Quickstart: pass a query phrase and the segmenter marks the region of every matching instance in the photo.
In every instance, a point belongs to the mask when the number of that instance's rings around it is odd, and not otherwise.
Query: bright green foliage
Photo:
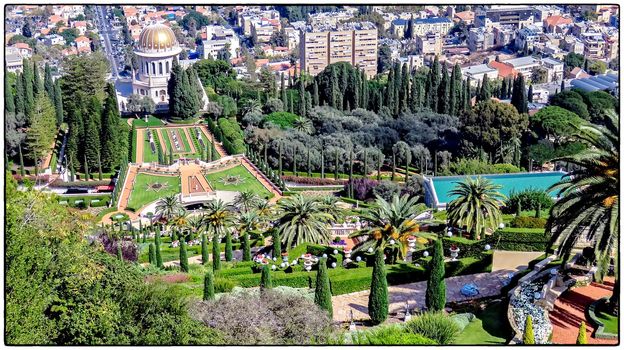
[[[153,265],[157,264],[156,263],[156,252],[154,243],[150,243],[149,246],[149,263]]]
[[[15,113],[15,104],[13,95],[11,91],[12,90],[11,85],[9,79],[5,78],[4,81],[4,93],[5,109],[5,113]],[[5,67],[5,77],[7,76],[8,72]]]
[[[218,235],[215,231],[212,242],[212,249],[213,271],[219,271],[221,267],[220,256],[220,252],[219,248],[220,244],[220,240]]]
[[[361,331],[350,333],[351,342],[350,343],[354,345],[400,345],[404,346],[409,345],[437,345],[436,341],[425,337],[419,334],[412,333],[404,324],[392,324],[390,325],[384,325]]]
[[[31,159],[36,160],[40,160],[48,153],[56,135],[56,121],[54,109],[50,100],[42,93],[37,96],[31,111],[31,122],[26,134],[26,142],[28,146],[28,153]]]
[[[117,258],[122,261],[123,261],[123,255],[122,250],[121,241],[118,241],[117,244]]]
[[[376,250],[372,276],[368,306],[369,315],[373,324],[378,324],[382,323],[387,319],[389,303],[388,295],[388,291],[384,259],[384,253],[382,249],[378,249]]]
[[[425,297],[425,302],[428,309],[434,311],[439,311],[444,310],[446,303],[446,287],[444,279],[445,273],[445,266],[443,252],[443,247],[441,239],[437,239],[434,244],[434,249],[432,259],[429,268],[429,274],[427,282],[427,287]]]
[[[325,205],[317,199],[300,195],[296,195],[287,197],[280,201],[279,206],[283,214],[278,220],[276,227],[287,250],[304,242],[308,243],[325,244],[330,242],[329,223],[336,218],[329,214]]]
[[[457,197],[449,203],[447,208],[449,224],[454,227],[458,227],[465,228],[471,235],[473,239],[481,238],[482,234],[488,229],[495,230],[502,221],[500,210],[501,202],[506,197],[497,191],[502,186],[494,184],[489,180],[479,176],[473,179],[468,177],[462,182],[458,183],[456,188],[449,192],[450,195],[456,195]]]
[[[202,235],[201,251],[202,255],[202,263],[203,265],[207,265],[209,261],[208,241],[204,232]]]
[[[278,257],[278,259],[281,255],[281,239],[280,234],[278,230],[272,230],[272,234],[271,232],[273,245],[272,251],[273,257]]]
[[[263,289],[269,289],[273,288],[272,280],[271,275],[271,271],[269,265],[267,264],[268,265],[263,265],[263,267],[261,273],[260,288]]]
[[[581,345],[588,344],[587,338],[587,334],[586,325],[584,321],[581,321],[580,328],[579,326],[579,331],[576,342],[577,345]]]
[[[205,275],[204,280],[203,296],[203,300],[212,300],[215,298],[214,277],[214,276],[211,270],[208,270]]]
[[[511,104],[516,107],[519,114],[528,113],[528,98],[526,88],[525,78],[522,74],[518,74],[513,84],[513,91],[511,99]]]
[[[231,233],[227,232],[225,238],[226,239],[225,246],[225,260],[229,262],[230,261],[232,261],[232,242]]]
[[[299,117],[295,114],[287,112],[274,112],[263,118],[262,126],[266,125],[269,123],[279,127],[283,129],[291,128]]]
[[[242,250],[243,252],[242,261],[251,261],[251,252],[250,247],[249,236],[247,232],[243,232],[242,235]]]
[[[333,311],[329,276],[327,270],[327,258],[321,258],[319,261],[319,269],[317,275],[315,287],[315,304],[319,306],[322,309],[327,311],[331,319],[333,316]]]
[[[180,240],[180,267],[182,272],[184,272],[188,273],[189,269],[188,257],[187,252],[186,242],[184,240]]]
[[[160,249],[161,240],[160,233],[160,229],[156,228],[155,238],[155,242],[156,262],[156,266],[159,268],[164,268],[163,262]]]
[[[535,344],[535,340],[533,326],[532,318],[529,314],[526,318],[525,323],[523,337],[523,344],[527,345],[531,345]]]
[[[442,345],[451,344],[460,332],[459,327],[455,321],[454,321],[443,312],[428,312],[414,318],[408,322],[405,325],[412,333],[419,334],[427,338],[433,339],[436,343]]]

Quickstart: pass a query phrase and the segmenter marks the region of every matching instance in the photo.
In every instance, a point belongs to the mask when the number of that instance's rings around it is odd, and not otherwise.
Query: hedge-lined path
[[[270,200],[270,202],[275,203],[283,196],[274,188],[272,183],[265,179],[261,172],[258,171],[254,168],[246,157],[243,157],[241,162],[244,167],[268,190],[274,195]]]
[[[595,329],[591,321],[588,319],[586,310],[593,302],[603,297],[611,297],[615,280],[611,277],[605,279],[605,283],[601,284],[593,282],[589,285],[572,289],[565,292],[556,300],[553,310],[549,314],[550,321],[553,327],[553,336],[552,340],[554,344],[575,344],[578,335],[578,331],[581,321],[585,321],[587,329],[587,336],[588,344],[618,344],[618,339],[599,339],[593,337]]]
[[[135,151],[136,157],[136,162],[134,163],[143,163],[143,155],[144,149],[143,151],[145,141],[144,137],[145,137],[143,129],[136,129],[136,147]]]
[[[220,157],[224,157],[228,155],[228,154],[223,147],[221,143],[220,143],[215,139],[214,138],[212,133],[208,130],[207,126],[203,125],[198,126],[204,135],[207,139],[207,141],[210,141],[214,139],[214,144],[216,149],[220,156]]]
[[[187,196],[192,193],[190,179],[194,177],[199,181],[199,183],[203,188],[205,192],[211,192],[212,188],[211,187],[205,178],[202,173],[202,169],[201,165],[196,164],[189,162],[188,164],[180,167],[181,186],[182,190],[182,195]]]
[[[508,270],[500,270],[492,272],[450,277],[445,279],[446,285],[447,302],[465,301],[473,298],[463,296],[460,292],[460,290],[464,284],[473,283],[478,287],[480,293],[477,298],[489,297],[498,295],[503,285],[503,281],[509,272]],[[389,301],[389,317],[392,318],[394,314],[398,314],[401,319],[405,309],[405,301],[409,302],[410,310],[421,310],[425,305],[425,296],[427,281],[421,281],[407,284],[391,286],[388,287]],[[339,322],[350,322],[350,311],[353,310],[353,316],[355,320],[366,320],[370,319],[368,312],[368,301],[370,290],[366,290],[332,297],[333,311],[333,320]]]
[[[137,213],[124,209],[126,208],[133,188],[132,184],[138,173],[138,166],[130,164],[128,168],[127,173],[124,184],[120,184],[123,186],[122,191],[117,202],[117,211],[115,212],[104,215],[101,221],[106,224],[110,224],[112,222],[111,218],[113,214],[120,212],[127,214],[130,220],[135,220],[139,218],[139,216]]]
[[[188,126],[183,128],[180,128],[180,129],[185,136],[187,138],[190,149],[190,153],[194,154],[197,153],[193,139],[190,134]]]

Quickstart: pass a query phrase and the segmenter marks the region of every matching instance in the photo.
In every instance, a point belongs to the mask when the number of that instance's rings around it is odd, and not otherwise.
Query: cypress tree
[[[279,258],[281,255],[281,237],[279,232],[277,229],[273,229],[271,233],[272,237],[273,247],[272,251],[273,257],[275,257]]]
[[[220,256],[220,242],[218,232],[217,234],[216,230],[213,236],[213,245],[212,249],[213,259],[213,271],[219,271],[221,267]]]
[[[535,218],[540,218],[541,216],[541,203],[539,202],[537,202],[535,216]]]
[[[207,265],[209,261],[209,255],[207,238],[205,233],[203,233],[202,236],[201,246],[202,262],[203,265]]]
[[[263,265],[261,273],[260,288],[261,290],[274,288],[273,287],[271,275],[271,271],[268,264],[267,265]]]
[[[535,340],[533,326],[532,317],[528,314],[525,321],[525,324],[523,336],[523,344],[527,345],[531,345],[535,344]]]
[[[43,91],[43,85],[40,76],[39,70],[36,64],[36,63],[33,62],[33,95],[36,96]]]
[[[562,93],[565,89],[565,82],[562,78],[560,89],[561,92],[562,90]]]
[[[114,168],[120,164],[122,158],[122,153],[127,152],[121,148],[120,137],[120,121],[118,107],[116,97],[116,91],[113,85],[109,83],[106,88],[106,98],[104,104],[104,109],[102,113],[100,140],[101,144],[102,164],[104,168],[109,170]]]
[[[527,94],[527,98],[528,102],[532,103],[533,101],[533,86],[531,85],[530,84],[528,90]]]
[[[11,90],[11,86],[8,79],[4,78],[4,88],[5,110],[5,114],[8,113],[15,113],[15,103],[13,95]],[[5,77],[7,77],[7,71],[5,67]]]
[[[282,153],[282,144],[280,141],[278,148],[278,157],[279,175],[280,177],[283,176],[283,172],[282,165],[283,164],[282,159],[283,154]]]
[[[579,326],[579,331],[576,342],[576,345],[581,345],[588,344],[587,340],[587,336],[586,325],[584,321],[581,321],[580,328]]]
[[[339,161],[338,152],[338,148],[336,148],[335,151],[335,161],[334,178],[337,182],[338,178],[338,169]]]
[[[298,176],[297,167],[297,147],[295,144],[293,154],[293,172],[294,176]]]
[[[324,157],[324,146],[322,141],[320,142],[322,142],[320,151],[321,155],[321,178],[325,178]]]
[[[514,82],[513,92],[512,93],[511,104],[515,106],[519,113],[528,113],[528,108],[527,104],[528,104],[527,96],[525,86],[525,82],[524,78],[522,74],[519,74]]]
[[[438,100],[436,94],[438,90],[440,83],[441,78],[440,73],[440,68],[439,57],[436,55],[430,71],[431,77],[431,84],[432,84],[431,88],[428,92],[431,96],[430,100],[432,104],[430,107],[434,111],[438,110]]]
[[[16,82],[16,92],[14,101],[15,109],[15,113],[25,115],[26,113],[25,108],[25,92],[23,82],[21,75],[18,75]],[[5,78],[5,84],[9,81]],[[7,91],[5,88],[5,95]]]
[[[154,243],[150,243],[149,246],[149,262],[150,264],[155,265],[156,263],[156,256],[155,247]]]
[[[465,79],[465,84],[464,88],[465,90],[463,94],[464,98],[463,101],[463,110],[466,111],[470,109],[471,107],[471,79],[469,78],[468,77],[466,81]]]
[[[309,146],[307,149],[307,173],[308,177],[312,177],[311,160],[311,150]]]
[[[459,115],[461,94],[462,92],[462,81],[461,68],[457,62],[453,67],[450,80],[449,105],[449,113],[452,115]]]
[[[328,312],[330,319],[333,317],[332,296],[330,286],[330,281],[327,270],[327,258],[321,258],[319,262],[317,275],[315,287],[315,303],[320,308]]]
[[[395,180],[396,162],[396,154],[393,148],[392,157],[392,166],[391,181],[393,181]]]
[[[383,155],[380,150],[378,154],[377,163],[377,181],[379,181],[381,180],[381,176],[382,160]]]
[[[233,256],[232,251],[232,244],[231,233],[227,232],[226,234],[225,251],[225,260],[228,262],[232,261]]]
[[[169,158],[168,165],[172,165],[174,161],[173,151],[170,147],[169,150]]]
[[[520,201],[517,201],[516,206],[516,216],[521,216],[521,210],[522,210]]]
[[[118,241],[117,244],[117,258],[121,261],[123,261],[123,255],[122,250],[121,241]],[[120,230],[122,225],[120,222]]]
[[[82,144],[84,154],[89,163],[92,167],[98,164],[98,156],[101,145],[99,131],[100,131],[99,124],[99,117],[101,112],[99,99],[95,96],[92,96],[89,102],[88,109],[84,119],[85,130]]]
[[[388,295],[387,284],[383,250],[377,249],[375,253],[375,258],[373,267],[368,306],[368,310],[371,321],[374,325],[381,324],[387,319],[389,302]]]
[[[180,264],[181,271],[187,273],[189,272],[188,259],[186,244],[186,243],[182,238],[180,241],[180,248],[179,252]]]
[[[442,114],[449,114],[450,110],[450,103],[449,99],[450,89],[450,85],[448,73],[448,70],[446,66],[446,61],[442,66],[442,75],[439,86],[437,91],[438,105],[438,112]]]
[[[207,301],[208,300],[214,300],[215,296],[214,281],[214,276],[211,270],[208,270],[205,275],[204,279],[203,300]]]
[[[507,99],[507,79],[505,76],[502,81],[500,94],[499,97],[501,99]]]
[[[305,94],[305,100],[306,116],[309,116],[312,110],[312,97],[310,93],[306,91]]]
[[[413,71],[410,79],[410,83],[411,85],[409,103],[411,111],[413,112],[417,111],[418,107],[418,99],[419,85],[414,73]]]
[[[52,78],[51,69],[48,63],[46,62],[44,69],[44,90],[49,98],[54,101],[55,106],[56,106],[56,102],[54,99],[54,82]]]
[[[242,250],[243,252],[242,261],[251,261],[251,253],[250,246],[249,235],[247,232],[243,232],[242,237]]]
[[[18,143],[19,162],[20,162],[19,166],[20,176],[24,177],[25,175],[24,164],[23,155],[21,147],[21,143]]]
[[[160,245],[161,244],[160,237],[160,230],[157,226],[156,228],[155,237],[155,242],[156,262],[156,266],[159,268],[164,268],[164,267],[161,254]]]
[[[34,105],[33,77],[32,65],[29,63],[31,62],[24,58],[23,63],[22,83],[24,87],[24,97],[25,115],[30,116],[32,109]]]
[[[367,159],[368,161],[367,153],[367,149],[364,149],[363,162],[363,177],[366,178],[367,178]]]
[[[319,97],[318,84],[316,80],[314,80],[313,89],[313,105],[315,106],[319,106]]]
[[[307,115],[306,111],[305,94],[305,88],[303,82],[301,81],[299,85],[299,115],[303,117]]]
[[[433,256],[430,263],[429,270],[429,274],[427,282],[426,297],[425,301],[428,309],[434,311],[438,311],[443,310],[446,304],[446,286],[444,280],[445,271],[442,242],[442,238],[438,238],[435,242]]]
[[[83,164],[85,175],[85,181],[89,181],[90,180],[89,167],[86,156],[85,154],[84,159],[84,166]]]
[[[484,74],[480,88],[480,89],[477,95],[477,102],[486,101],[488,101],[491,97],[491,89],[489,81],[487,74]]]
[[[350,152],[349,167],[349,192],[348,196],[351,198],[355,197],[353,195],[353,147]]]
[[[60,80],[57,80],[54,85],[54,100],[57,123],[57,126],[59,126],[63,123],[64,115],[63,103],[60,84]]]

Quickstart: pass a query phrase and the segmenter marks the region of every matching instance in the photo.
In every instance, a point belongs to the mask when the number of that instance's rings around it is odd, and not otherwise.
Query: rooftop
[[[538,60],[530,56],[526,56],[528,57],[523,57],[507,60],[503,62],[512,65],[514,68],[536,64]]]
[[[422,19],[424,18],[415,19],[414,22],[416,24],[430,24],[447,23],[451,23],[453,22],[449,19],[445,17],[431,17]]]
[[[486,64],[481,64],[479,65],[469,66],[461,69],[463,72],[470,75],[486,74],[489,73],[496,71],[496,69],[490,67]]]

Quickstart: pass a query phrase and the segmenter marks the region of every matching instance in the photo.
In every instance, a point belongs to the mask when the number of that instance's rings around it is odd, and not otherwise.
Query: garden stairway
[[[214,144],[217,151],[221,157],[224,157],[228,155],[228,154],[223,147],[221,143],[217,142],[216,138]],[[207,140],[210,141],[214,138],[212,134],[207,128],[205,125],[198,126],[202,131]]]
[[[130,195],[134,187],[134,182],[136,177],[138,173],[138,167],[131,164],[128,168],[128,173],[126,177],[123,189],[118,202],[118,210],[123,211],[127,207]]]

